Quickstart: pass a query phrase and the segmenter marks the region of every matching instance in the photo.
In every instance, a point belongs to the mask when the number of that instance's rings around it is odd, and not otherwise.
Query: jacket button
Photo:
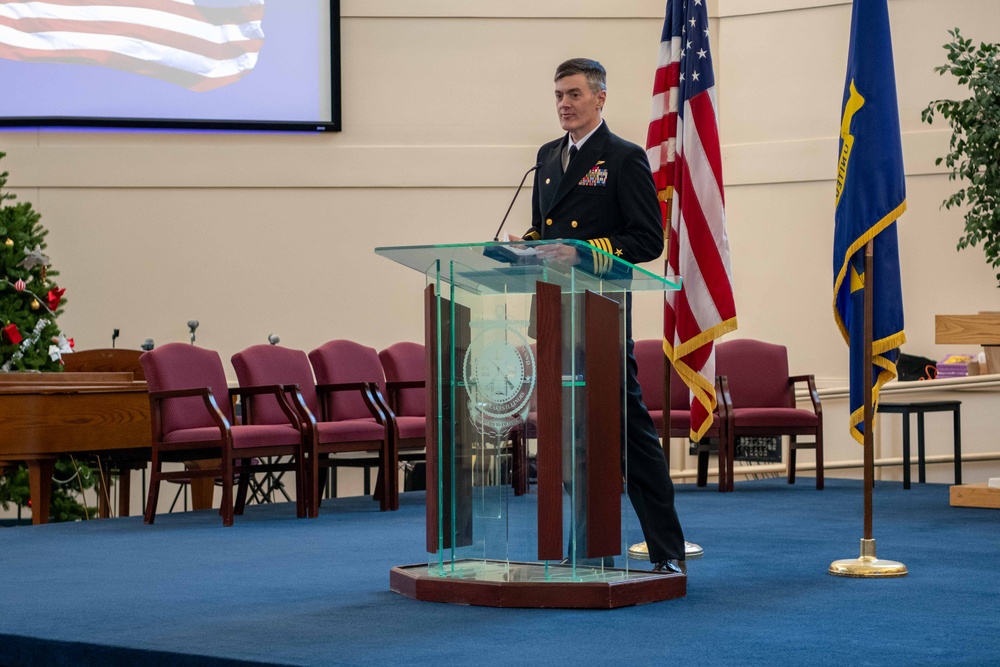
[[[571,226],[574,228],[576,228],[578,226],[578,222],[574,220],[574,221],[571,222]]]
[[[546,220],[546,225],[550,225],[550,227],[553,223],[552,219],[550,218]]]
[[[546,185],[550,184],[550,179],[548,178],[546,178],[545,183]]]

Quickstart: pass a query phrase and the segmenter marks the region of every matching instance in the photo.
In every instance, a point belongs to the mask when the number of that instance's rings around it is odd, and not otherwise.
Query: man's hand
[[[554,260],[562,264],[573,266],[579,263],[580,259],[575,246],[559,243],[557,244],[545,244],[537,247],[538,254],[544,259]]]

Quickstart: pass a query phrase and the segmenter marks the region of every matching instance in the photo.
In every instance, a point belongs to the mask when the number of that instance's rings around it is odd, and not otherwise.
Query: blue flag
[[[904,174],[887,0],[854,0],[849,54],[842,110],[836,201],[833,268],[835,318],[850,349],[850,431],[859,443],[863,442],[864,368],[864,289],[873,289],[873,401],[877,405],[879,389],[896,375],[896,361],[900,346],[905,342],[896,221],[906,208]],[[868,240],[873,240],[873,276],[865,276],[864,251]]]

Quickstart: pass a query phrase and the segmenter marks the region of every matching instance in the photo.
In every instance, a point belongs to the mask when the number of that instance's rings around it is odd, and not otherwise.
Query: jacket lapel
[[[564,175],[562,169],[561,155],[568,139],[564,137],[543,161],[539,176],[542,184],[539,201],[542,214],[546,216],[555,203],[554,194],[559,187]]]
[[[566,197],[594,165],[603,154],[609,132],[606,123],[603,122],[597,130],[584,144],[570,164],[566,172],[562,174],[554,195],[548,206],[544,208],[543,214],[547,215],[562,199]],[[560,152],[556,152],[556,168],[561,172]]]

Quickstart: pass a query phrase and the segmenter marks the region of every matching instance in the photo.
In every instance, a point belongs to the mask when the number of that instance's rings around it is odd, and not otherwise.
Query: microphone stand
[[[538,162],[525,173],[521,181],[499,226],[493,240],[494,242],[498,242],[500,233],[525,182],[529,174],[541,167],[541,162]]]
[[[489,246],[484,249],[484,255],[492,259],[510,264],[519,264],[525,261],[523,257],[509,248],[504,246]],[[499,235],[528,176],[543,164],[539,162],[534,165],[525,173],[520,182],[493,239],[494,242],[499,242]]]

